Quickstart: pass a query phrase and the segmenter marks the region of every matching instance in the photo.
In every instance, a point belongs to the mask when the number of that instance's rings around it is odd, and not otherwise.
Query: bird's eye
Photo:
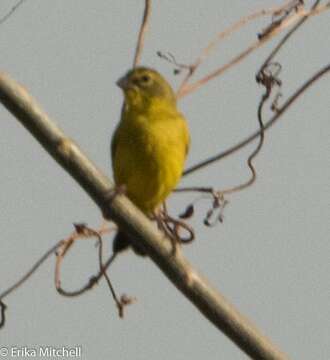
[[[144,76],[141,76],[141,82],[145,84],[149,83],[151,79],[150,76],[146,75],[142,75]]]

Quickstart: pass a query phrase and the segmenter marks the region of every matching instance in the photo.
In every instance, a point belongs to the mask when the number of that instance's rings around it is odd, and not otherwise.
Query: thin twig
[[[30,270],[23,275],[20,279],[6,290],[1,293],[0,296],[0,301],[2,300],[18,288],[29,279],[30,276],[34,274],[34,273],[49,257],[51,255],[56,252],[57,249],[62,246],[62,240],[56,244],[46,251],[44,255],[42,255],[40,259],[32,266]]]
[[[288,0],[283,5],[266,9],[262,9],[254,12],[240,19],[236,22],[223,31],[217,34],[215,38],[203,49],[200,55],[193,64],[189,66],[190,71],[187,74],[183,80],[179,88],[177,93],[178,98],[182,96],[181,94],[187,83],[196,71],[197,69],[205,60],[220,42],[222,40],[240,29],[245,26],[250,22],[260,17],[268,15],[275,15],[287,10],[289,6],[297,6],[297,3],[301,0]]]
[[[5,315],[4,314],[5,308],[3,308],[2,303],[3,305],[2,300],[10,294],[15,291],[25,283],[52,254],[56,253],[59,249],[65,245],[65,241],[62,240],[58,242],[43,254],[40,259],[38,259],[34,265],[15,283],[7,289],[0,294],[1,315]],[[104,232],[108,232],[108,229],[107,229],[103,227],[102,230]],[[3,316],[2,316],[0,322],[1,325],[4,320]],[[110,264],[109,259],[108,261],[105,265],[105,266],[109,266]],[[97,277],[94,282],[95,282],[99,281],[97,280],[103,275],[101,274],[98,279]],[[70,246],[72,245],[71,243]],[[67,248],[66,251],[68,250]]]
[[[266,87],[266,91],[262,97],[258,106],[257,116],[259,125],[259,141],[256,148],[250,155],[247,160],[247,164],[251,172],[251,176],[249,180],[239,185],[229,188],[222,190],[215,190],[211,187],[190,187],[175,189],[176,192],[184,192],[191,191],[195,192],[208,193],[212,195],[217,194],[224,195],[229,194],[243,190],[251,186],[255,181],[257,176],[256,171],[252,162],[257,155],[260,151],[264,142],[264,126],[262,118],[262,110],[264,105],[268,98],[269,98],[274,81],[270,76],[264,83]]]
[[[119,312],[119,315],[122,319],[123,315],[123,305],[117,297],[113,286],[106,272],[106,269],[103,263],[103,240],[100,231],[95,231],[94,229],[90,228],[83,224],[84,225],[79,228],[79,232],[85,235],[86,236],[93,236],[97,238],[98,242],[98,246],[99,268],[100,268],[99,273],[103,275],[105,278],[113,298],[115,302]],[[114,253],[112,257],[114,259],[115,255]]]
[[[301,8],[298,11],[272,27],[273,28],[263,36],[261,36],[258,40],[254,42],[239,54],[233,58],[227,63],[198,80],[192,83],[188,84],[183,88],[177,96],[179,100],[180,99],[185,96],[195,91],[208,82],[214,79],[219,76],[230,68],[242,61],[246,57],[254,51],[263,45],[275,36],[286,28],[290,26],[299,19],[312,16],[317,15],[324,11],[328,10],[330,8],[330,4],[327,4],[321,7],[309,10],[305,10]]]
[[[143,17],[141,25],[139,32],[137,44],[136,46],[134,59],[133,63],[133,67],[135,67],[140,63],[142,51],[144,44],[145,37],[147,30],[151,12],[151,0],[145,0],[145,5]]]
[[[263,45],[276,35],[281,31],[292,24],[292,22],[296,21],[299,15],[298,14],[294,14],[281,23],[274,27],[266,36],[262,37],[253,43],[227,63],[198,80],[192,83],[185,86],[178,95],[178,98],[181,98],[195,91],[208,82],[219,76],[230,68],[242,61],[246,57],[254,51]]]
[[[273,49],[260,68],[259,72],[261,72],[273,59],[280,49],[293,34],[297,31],[299,27],[303,25],[303,23],[310,17],[306,15],[290,30],[285,35],[280,41],[278,45]],[[319,4],[321,0],[316,0],[314,4],[312,5],[311,10],[315,10],[315,9]]]
[[[16,11],[26,0],[21,0],[17,2],[5,15],[0,18],[0,26],[6,22]]]
[[[277,111],[271,118],[268,122],[265,123],[262,131],[269,129],[281,116],[298,98],[305,91],[315,82],[327,73],[330,69],[330,63],[317,72],[309,79],[300,86]],[[190,167],[184,171],[183,176],[186,176],[196,171],[222,159],[241,149],[253,141],[260,136],[261,130],[258,130],[247,137],[235,145],[229,148],[194,165]],[[181,188],[176,190],[185,191],[195,191],[188,188]],[[195,189],[196,187],[191,188]]]
[[[261,101],[258,107],[258,115],[259,129],[260,127],[259,134],[259,141],[256,148],[253,151],[250,155],[247,160],[247,164],[251,172],[251,174],[250,179],[249,179],[245,182],[239,185],[229,188],[223,190],[219,190],[220,193],[224,195],[229,194],[231,194],[235,192],[241,191],[249,187],[255,182],[257,174],[253,164],[252,162],[253,160],[257,155],[260,151],[264,142],[264,132],[262,119],[261,114],[262,108],[265,102],[269,96],[266,92],[263,96]]]
[[[277,78],[277,74],[273,74],[270,69],[268,72],[266,66],[260,70],[260,71],[256,77],[257,81],[265,87],[265,91],[259,103],[258,107],[257,116],[260,130],[259,141],[255,149],[250,155],[247,160],[247,164],[251,172],[250,179],[245,182],[244,183],[225,190],[218,190],[223,195],[230,194],[235,192],[240,191],[249,187],[255,182],[257,174],[252,162],[258,154],[263,146],[264,140],[264,126],[262,116],[262,112],[264,105],[270,96],[274,86],[281,86],[281,81]],[[267,65],[271,68],[269,62]],[[280,66],[277,72],[278,73],[280,70]]]
[[[87,291],[93,288],[99,281],[103,275],[104,275],[102,271],[99,271],[96,275],[92,276],[86,284],[79,289],[72,291],[64,290],[60,285],[56,285],[58,286],[56,289],[61,295],[69,297],[75,297],[81,295]],[[108,260],[104,263],[103,268],[105,270],[109,267],[116,257],[117,254],[112,254],[108,259]]]

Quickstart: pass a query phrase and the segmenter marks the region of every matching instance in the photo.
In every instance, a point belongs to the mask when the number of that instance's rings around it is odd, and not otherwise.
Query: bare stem
[[[264,125],[262,115],[263,108],[266,102],[269,98],[274,86],[280,86],[281,82],[269,71],[267,73],[266,68],[262,68],[259,73],[257,77],[257,81],[262,84],[265,88],[265,92],[262,96],[258,106],[257,116],[259,125],[259,141],[256,147],[250,155],[247,160],[247,164],[251,172],[250,179],[245,182],[241,184],[228,189],[217,191],[223,195],[232,193],[243,190],[251,186],[255,182],[257,175],[255,168],[252,162],[260,152],[263,145],[265,136],[264,133]]]
[[[139,32],[135,53],[133,64],[133,67],[135,67],[140,63],[142,51],[143,49],[145,37],[147,30],[150,16],[151,12],[151,0],[145,0],[145,5],[143,17],[141,25]]]
[[[102,238],[98,232],[94,232],[96,237],[98,238],[99,244],[99,263],[100,273],[103,274],[104,278],[105,278],[114,301],[115,301],[119,313],[119,317],[123,318],[124,314],[124,306],[120,300],[118,299],[115,291],[111,281],[106,271],[108,269],[104,266],[103,261],[103,242]],[[115,252],[112,257],[113,259],[117,256]]]

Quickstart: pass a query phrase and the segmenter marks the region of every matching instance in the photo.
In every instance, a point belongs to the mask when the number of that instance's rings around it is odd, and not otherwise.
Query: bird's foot
[[[182,220],[171,217],[167,212],[166,207],[153,216],[157,223],[159,229],[163,231],[166,235],[170,239],[172,247],[172,255],[175,255],[181,244],[185,244],[189,243],[194,240],[195,234],[194,236],[194,231],[187,223]],[[182,236],[182,230],[189,234],[186,236]]]

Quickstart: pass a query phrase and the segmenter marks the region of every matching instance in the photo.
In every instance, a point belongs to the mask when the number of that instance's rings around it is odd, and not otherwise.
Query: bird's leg
[[[160,209],[156,212],[154,214],[158,227],[161,230],[170,238],[172,245],[172,252],[173,256],[177,251],[178,247],[181,243],[190,243],[194,238],[194,232],[192,228],[186,223],[182,220],[173,218],[169,215],[167,211],[166,205],[164,202],[162,209]],[[179,234],[181,229],[183,229],[188,233],[188,237],[183,237]]]
[[[180,219],[176,219],[172,217],[168,214],[166,214],[166,220],[165,220],[168,224],[172,224],[173,230],[172,230],[175,237],[179,243],[187,244],[194,240],[195,236],[194,231],[187,223]],[[188,236],[183,238],[180,234],[180,229],[184,229],[188,234]]]
[[[163,204],[163,209],[158,209],[153,213],[153,217],[155,220],[159,229],[160,230],[170,239],[172,247],[172,255],[175,255],[178,245],[179,242],[174,233],[173,230],[169,224],[166,220],[167,213],[166,210],[166,206],[167,205]]]
[[[172,249],[172,255],[174,256],[176,253],[178,249],[180,242],[179,238],[175,232],[175,228],[173,228],[170,226],[170,222],[168,220],[170,217],[167,210],[167,206],[165,200],[163,203],[163,220],[165,227],[167,230],[169,234],[169,237],[171,241]]]

